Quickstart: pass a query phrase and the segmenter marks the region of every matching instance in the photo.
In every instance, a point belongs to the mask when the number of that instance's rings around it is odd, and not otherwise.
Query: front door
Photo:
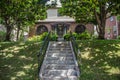
[[[63,24],[58,24],[57,27],[57,33],[58,37],[63,37],[64,33],[64,28]]]

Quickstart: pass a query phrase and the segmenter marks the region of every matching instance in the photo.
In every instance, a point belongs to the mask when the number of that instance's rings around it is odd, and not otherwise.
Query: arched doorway
[[[77,25],[75,29],[76,34],[77,33],[81,33],[85,31],[86,29],[87,28],[83,25]]]
[[[46,26],[45,25],[41,25],[37,27],[36,31],[36,35],[39,35],[45,32],[48,32],[48,30]]]
[[[69,26],[71,25],[64,23],[55,23],[51,25],[52,27],[52,31],[58,35],[58,37],[63,37],[64,33],[65,35],[69,29]]]
[[[61,37],[65,34],[64,33],[65,28],[63,24],[58,24],[56,28],[57,35],[60,37]]]

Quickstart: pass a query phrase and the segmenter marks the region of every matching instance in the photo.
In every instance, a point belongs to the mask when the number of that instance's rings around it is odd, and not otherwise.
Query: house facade
[[[108,39],[116,39],[120,34],[120,21],[118,21],[116,16],[112,16],[106,20],[106,24],[105,33],[105,38]]]
[[[69,17],[70,16],[58,16],[58,8],[51,8],[47,10],[47,18],[44,20],[37,20],[39,21],[35,23],[37,24],[31,29],[30,30],[29,36],[38,35],[42,34],[41,33],[50,31],[55,33],[60,37],[61,37],[65,34],[71,31],[72,32],[81,33],[87,30],[90,34],[94,34],[94,33],[98,35],[97,32],[97,31],[94,25],[92,24],[88,24],[76,23],[74,19]],[[120,21],[118,21],[116,16],[113,16],[109,18],[106,20],[105,37],[105,39],[116,39],[120,34]]]
[[[85,25],[80,23],[76,23],[74,19],[69,17],[70,16],[58,16],[58,12],[57,10],[59,9],[55,8],[51,8],[47,10],[47,19],[43,20],[38,20],[40,21],[36,22],[36,24],[33,29],[30,30],[31,33],[29,35],[31,36],[36,34],[37,35],[41,34],[41,33],[50,31],[55,33],[60,37],[61,37],[65,34],[71,31],[72,32],[81,33],[85,31],[86,30],[91,34],[95,33],[94,32],[94,26],[93,24],[89,24]]]

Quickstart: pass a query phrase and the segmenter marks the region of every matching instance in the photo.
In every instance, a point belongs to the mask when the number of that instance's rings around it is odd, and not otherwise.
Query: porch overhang
[[[53,23],[54,22],[59,23],[63,23],[67,22],[72,23],[76,21],[72,18],[68,17],[51,17],[53,18],[48,18],[44,20],[39,20],[35,23],[37,24],[42,23]]]

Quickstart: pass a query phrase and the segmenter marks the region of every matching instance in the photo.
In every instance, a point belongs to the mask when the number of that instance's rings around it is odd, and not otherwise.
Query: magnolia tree
[[[62,0],[62,9],[61,7],[60,11],[62,14],[63,15],[67,15],[73,17],[77,22],[86,23],[91,22],[98,25],[98,34],[99,34],[98,38],[100,39],[104,39],[105,31],[105,29],[106,19],[114,15],[120,14],[120,0]]]

